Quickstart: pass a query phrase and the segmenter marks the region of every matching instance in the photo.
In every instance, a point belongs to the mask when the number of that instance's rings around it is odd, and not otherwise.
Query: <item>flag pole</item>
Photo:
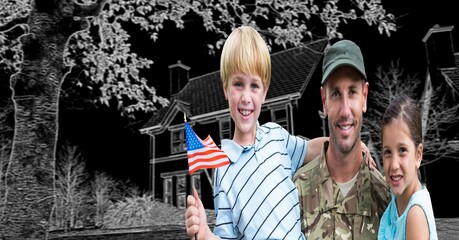
[[[193,190],[192,177],[190,173],[189,176],[190,181],[189,185],[190,185],[189,189],[190,195],[194,196],[193,195]],[[184,123],[188,122],[187,121],[186,114],[184,111]],[[198,233],[195,233],[195,240],[198,240]],[[196,200],[196,205],[197,203],[197,198]]]

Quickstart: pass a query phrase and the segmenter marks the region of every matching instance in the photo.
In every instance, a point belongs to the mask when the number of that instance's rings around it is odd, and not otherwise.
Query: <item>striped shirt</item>
[[[231,140],[222,140],[222,148],[228,156],[231,162],[229,165],[216,169],[214,179],[214,201],[216,217],[214,233],[223,239],[305,239],[301,229],[298,192],[292,180],[293,175],[302,165],[307,151],[307,141],[299,137],[292,136],[278,124],[268,123],[257,127],[256,137],[254,145],[243,147]]]

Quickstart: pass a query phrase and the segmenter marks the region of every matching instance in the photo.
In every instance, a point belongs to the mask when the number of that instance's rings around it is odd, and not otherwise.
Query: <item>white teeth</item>
[[[250,115],[249,114],[253,111],[246,110],[240,110],[241,114],[244,116]]]
[[[351,128],[351,125],[343,126],[339,125],[339,129],[340,128],[344,130],[347,130]]]
[[[397,181],[401,179],[401,176],[395,176],[397,177],[392,176],[391,179]]]

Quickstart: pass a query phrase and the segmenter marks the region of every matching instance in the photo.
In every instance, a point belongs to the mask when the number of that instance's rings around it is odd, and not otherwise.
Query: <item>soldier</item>
[[[362,154],[360,139],[363,115],[367,107],[368,85],[365,72],[362,54],[359,47],[353,42],[348,40],[341,40],[330,47],[324,56],[321,95],[324,114],[328,117],[329,141],[325,142],[320,155],[297,171],[294,177],[294,181],[299,191],[302,229],[307,239],[377,239],[378,229],[381,217],[390,200],[389,190],[381,173],[376,170],[371,170],[365,162],[365,154]]]

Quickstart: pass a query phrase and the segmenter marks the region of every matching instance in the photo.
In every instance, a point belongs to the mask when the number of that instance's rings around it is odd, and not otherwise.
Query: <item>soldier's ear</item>
[[[326,106],[325,108],[326,104],[326,92],[325,87],[321,87],[320,89],[320,93],[322,102],[323,112],[326,117],[328,113]]]
[[[367,82],[365,82],[363,88],[363,112],[365,113],[367,109],[367,100],[369,87],[369,83]]]

